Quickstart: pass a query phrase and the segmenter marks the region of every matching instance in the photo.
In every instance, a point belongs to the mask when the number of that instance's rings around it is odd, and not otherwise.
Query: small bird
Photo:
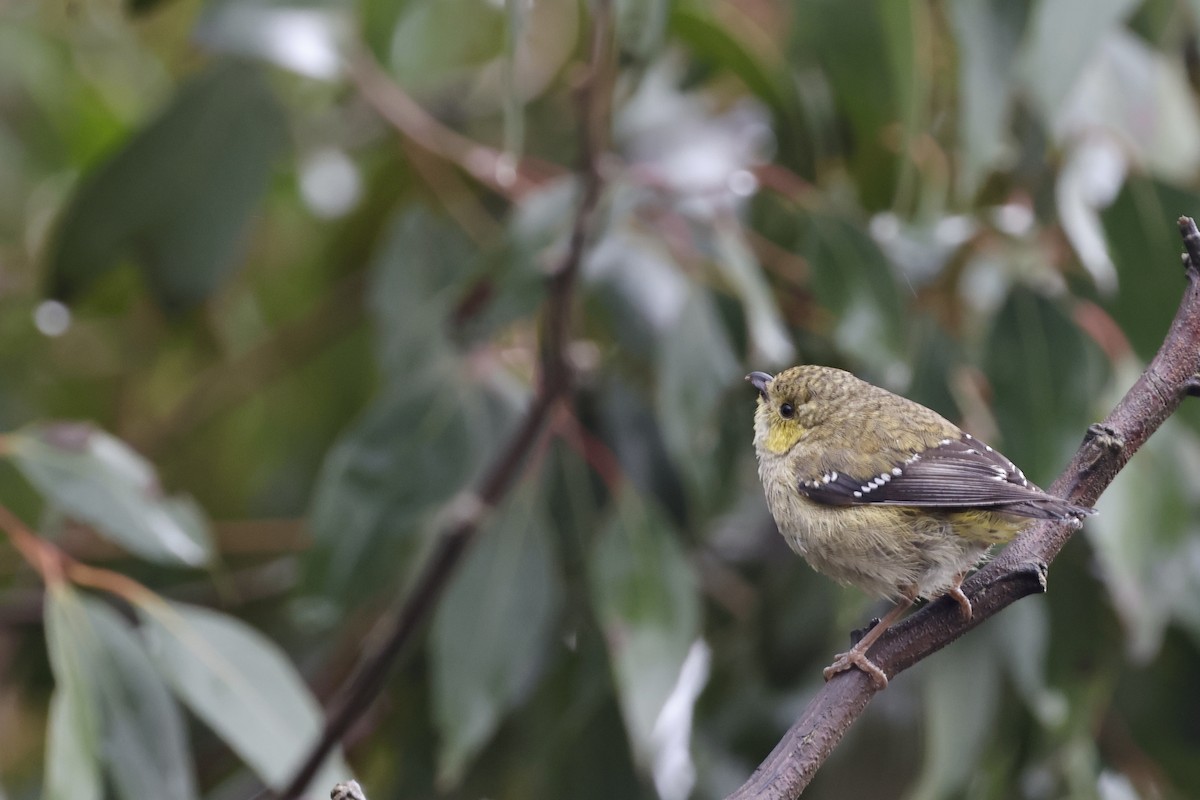
[[[880,689],[888,685],[886,674],[866,656],[872,644],[920,598],[951,597],[967,620],[973,615],[970,602],[960,587],[965,575],[982,560],[991,546],[1009,541],[1035,518],[1077,522],[1095,511],[1048,494],[1030,482],[1009,459],[928,408],[866,382],[843,370],[803,364],[773,375],[754,371],[745,377],[759,393],[754,420],[754,439],[759,473],[771,514],[790,547],[824,575],[896,604],[850,651],[838,655],[824,673],[825,679],[854,666],[869,674]]]

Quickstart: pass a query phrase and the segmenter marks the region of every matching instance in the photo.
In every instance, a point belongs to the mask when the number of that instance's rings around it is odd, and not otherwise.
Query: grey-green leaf
[[[45,800],[100,800],[103,788],[100,772],[100,727],[98,703],[87,677],[87,666],[79,646],[87,631],[85,613],[77,596],[65,584],[48,588],[45,619],[47,645],[56,686],[51,699],[45,765]]]
[[[152,665],[143,644],[127,623],[108,607],[96,601],[84,600],[90,637],[86,646],[94,649],[87,656],[88,671],[100,704],[103,736],[102,749],[112,785],[122,800],[141,800],[152,797],[162,800],[189,800],[197,796],[183,716],[175,700]]]
[[[645,504],[629,489],[622,492],[611,520],[602,531],[588,564],[591,599],[607,640],[620,705],[636,759],[645,768],[651,768],[661,751],[661,739],[654,734],[667,700],[679,682],[685,659],[700,635],[700,606],[692,570],[668,523],[660,512]]]
[[[692,289],[674,325],[661,332],[657,363],[656,405],[665,443],[680,472],[688,477],[699,495],[708,495],[719,472],[715,463],[720,423],[718,416],[719,402],[726,388],[738,378],[740,369],[727,334],[708,295]]]
[[[187,498],[164,496],[153,466],[122,441],[89,424],[59,422],[30,426],[10,435],[8,452],[17,467],[50,504],[73,517],[94,526],[98,532],[137,555],[153,561],[194,566],[207,565],[214,552],[207,523],[197,506]]]
[[[221,613],[183,604],[145,604],[138,608],[152,657],[163,677],[187,706],[224,740],[269,787],[281,789],[320,734],[323,716],[321,709],[290,661],[278,646],[241,621]],[[328,787],[350,776],[339,752],[334,752],[314,778],[313,786]]]
[[[124,620],[102,603],[78,597],[69,587],[57,586],[49,589],[47,609],[47,637],[57,686],[51,707],[46,789],[47,798],[99,798],[101,794],[100,768],[103,764],[116,795],[123,800],[141,800],[149,796],[165,800],[192,800],[197,796],[183,718],[176,703],[150,663],[141,641]]]
[[[546,662],[563,591],[555,569],[549,525],[537,482],[530,482],[486,529],[452,582],[433,619],[430,644],[434,720],[441,735],[438,773],[443,786],[455,785],[474,756],[483,748],[507,712],[518,704]]]
[[[81,292],[127,257],[135,259],[161,303],[168,308],[187,307],[208,298],[235,264],[250,215],[266,189],[274,161],[287,143],[286,124],[282,109],[259,70],[234,62],[222,62],[182,87],[162,114],[130,139],[110,159],[85,178],[64,213],[52,245],[49,260],[50,292],[66,299]]]

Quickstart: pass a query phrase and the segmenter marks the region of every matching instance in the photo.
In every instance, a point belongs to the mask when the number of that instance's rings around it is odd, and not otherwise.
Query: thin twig
[[[607,126],[607,114],[602,105],[609,87],[601,82],[610,54],[610,10],[608,2],[598,2],[593,20],[588,74],[579,89],[579,124],[582,193],[564,254],[551,273],[545,303],[538,388],[521,424],[484,473],[474,490],[458,498],[431,554],[391,624],[389,630],[367,654],[331,702],[322,734],[279,796],[280,800],[295,800],[300,797],[328,755],[382,689],[391,670],[438,601],[465,552],[479,532],[487,511],[501,503],[520,473],[519,466],[533,448],[558,403],[569,393],[571,378],[567,354],[573,289],[598,212],[602,181],[598,164],[603,144],[600,135]],[[401,105],[409,115],[417,112],[403,103],[412,101],[392,95],[390,103]],[[456,148],[471,146],[451,137],[449,146]],[[360,89],[362,80],[375,80],[370,72],[359,72]],[[473,164],[469,152],[457,156]]]
[[[1198,393],[1200,368],[1200,232],[1191,218],[1178,220],[1187,253],[1185,261],[1187,284],[1181,304],[1161,348],[1145,371],[1104,422],[1091,428],[1069,466],[1050,487],[1050,492],[1080,505],[1092,505],[1143,443],[1178,407],[1186,396]],[[1024,596],[1044,591],[1048,566],[1077,528],[1069,524],[1041,522],[1026,530],[996,558],[963,586],[975,612],[971,621],[963,622],[954,602],[934,602],[887,632],[870,652],[871,658],[890,678],[938,650]],[[798,797],[876,692],[875,684],[863,671],[851,670],[837,674],[814,697],[801,716],[746,783],[726,800],[791,800]]]
[[[423,149],[457,165],[481,183],[502,195],[516,197],[535,187],[539,181],[532,173],[541,172],[540,177],[553,177],[561,172],[558,167],[526,158],[514,163],[512,157],[499,150],[472,140],[443,124],[413,99],[384,71],[370,54],[364,51],[350,58],[348,65],[348,75],[366,101],[388,122],[408,139]]]

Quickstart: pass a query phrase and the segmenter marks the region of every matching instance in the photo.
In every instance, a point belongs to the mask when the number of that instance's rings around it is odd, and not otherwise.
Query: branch
[[[1200,394],[1200,232],[1192,219],[1182,216],[1178,222],[1186,251],[1184,259],[1187,284],[1181,304],[1161,348],[1141,376],[1103,423],[1092,426],[1068,467],[1050,487],[1051,493],[1081,505],[1093,505],[1134,453],[1189,395]],[[974,609],[973,619],[963,622],[953,601],[935,601],[888,631],[870,652],[870,659],[891,677],[935,652],[1022,597],[1044,591],[1048,566],[1077,528],[1069,524],[1041,522],[1028,528],[995,559],[962,586]],[[798,797],[876,692],[873,680],[857,669],[838,674],[817,693],[799,719],[743,786],[726,800],[789,800]]]
[[[444,124],[423,108],[394,81],[368,52],[362,51],[349,59],[348,75],[362,96],[378,114],[409,140],[424,150],[457,165],[479,182],[501,195],[518,196],[536,186],[540,179],[559,175],[562,168],[526,157],[517,162],[509,154],[472,140]]]
[[[534,446],[559,402],[568,395],[571,383],[570,366],[567,353],[572,295],[589,236],[597,219],[602,182],[599,165],[602,144],[599,135],[608,118],[602,103],[608,86],[600,80],[610,56],[609,3],[605,0],[598,2],[592,25],[589,70],[578,90],[582,193],[564,254],[551,272],[544,309],[538,389],[518,429],[484,472],[475,488],[456,499],[430,556],[384,636],[363,657],[355,671],[332,700],[322,734],[279,796],[280,800],[297,800],[302,794],[322,764],[353,723],[384,687],[388,675],[440,598],[467,549],[479,533],[487,511],[500,503],[514,484],[520,466]]]

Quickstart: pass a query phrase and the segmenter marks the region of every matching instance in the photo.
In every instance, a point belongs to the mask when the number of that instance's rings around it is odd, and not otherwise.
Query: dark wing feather
[[[933,508],[989,508],[1019,516],[1050,519],[1077,518],[1095,513],[1093,509],[1076,506],[1046,493],[1028,481],[1020,470],[1003,455],[967,434],[956,440],[943,440],[940,444],[892,465],[888,471],[880,474],[864,476],[831,471],[813,480],[801,480],[800,491],[812,500],[829,505],[881,504]]]

